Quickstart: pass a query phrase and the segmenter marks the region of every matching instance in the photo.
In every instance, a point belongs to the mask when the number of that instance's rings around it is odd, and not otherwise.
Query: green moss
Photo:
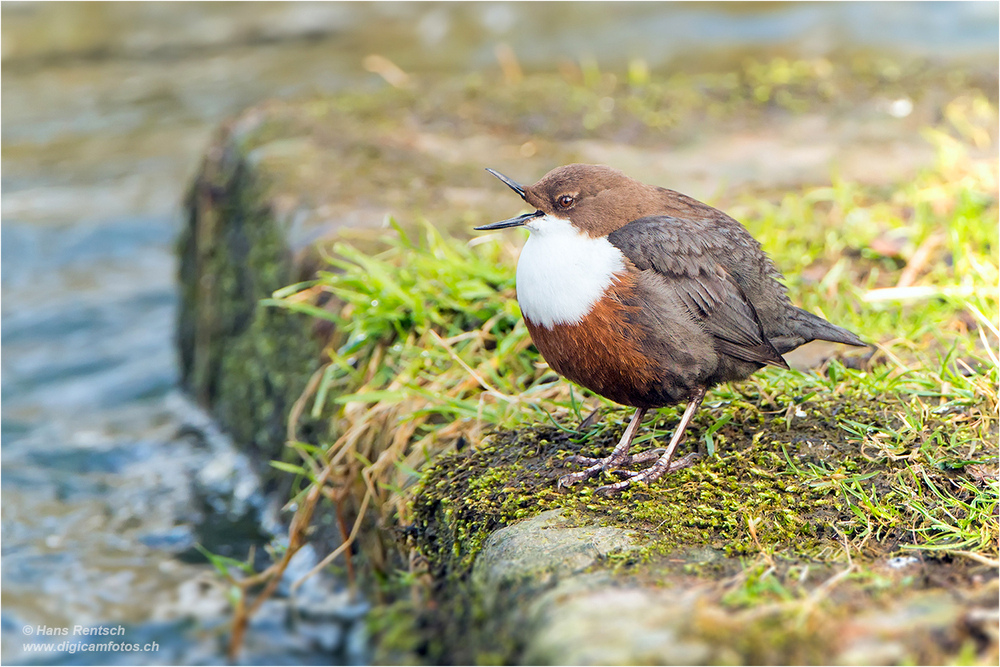
[[[778,552],[785,558],[822,560],[825,553],[840,558],[841,535],[875,537],[867,546],[875,556],[899,546],[901,530],[922,532],[927,525],[924,509],[911,497],[906,505],[896,503],[901,494],[912,489],[913,462],[872,456],[835,420],[802,418],[794,421],[789,428],[746,436],[746,426],[735,419],[722,431],[733,448],[669,475],[652,485],[637,487],[611,499],[595,495],[590,488],[556,491],[555,480],[567,471],[561,461],[576,451],[598,456],[609,453],[615,434],[606,430],[595,437],[578,437],[552,426],[494,433],[482,447],[444,457],[429,469],[414,494],[414,522],[426,538],[420,542],[421,551],[446,572],[461,573],[468,569],[486,536],[498,528],[549,508],[562,507],[649,535],[649,542],[642,552],[646,558],[696,546],[709,546],[731,557]],[[980,504],[978,511],[984,520],[995,505],[988,491],[979,497],[954,491],[940,498],[941,484],[962,479],[960,472],[939,468],[922,470],[924,482],[919,498],[936,506],[969,498]],[[886,404],[869,401],[842,405],[840,420],[858,420],[890,430],[895,426],[885,421]],[[718,417],[704,410],[691,430],[703,429]],[[924,535],[932,544],[948,530],[942,525],[940,536],[928,528]],[[653,433],[653,440],[670,437],[661,424]],[[940,418],[924,427],[944,429],[948,420]]]
[[[954,538],[954,533],[923,533],[927,515],[920,503],[980,502],[979,519],[970,519],[983,529],[996,507],[995,488],[956,492],[956,470],[925,470],[930,487],[915,488],[900,481],[912,474],[913,462],[869,456],[860,441],[826,412],[832,405],[809,406],[824,418],[795,419],[789,427],[744,438],[745,425],[733,418],[725,438],[733,447],[654,483],[611,498],[596,496],[587,488],[558,493],[554,480],[566,471],[560,463],[571,452],[607,455],[623,425],[587,436],[548,426],[493,433],[481,447],[443,457],[427,470],[414,494],[413,513],[417,549],[428,558],[439,585],[448,620],[468,636],[479,637],[485,626],[468,608],[454,607],[455,599],[474,606],[481,603],[468,588],[467,576],[487,537],[496,529],[556,506],[579,519],[627,528],[646,538],[642,548],[610,557],[599,567],[612,567],[622,579],[675,587],[679,579],[713,583],[729,577],[740,582],[720,592],[717,603],[737,611],[769,604],[787,605],[786,610],[723,622],[699,620],[690,631],[713,644],[724,645],[730,656],[719,654],[719,662],[785,662],[816,664],[829,657],[834,639],[820,624],[802,622],[816,588],[843,568],[846,552],[860,563],[871,563],[906,546],[933,548],[938,537]],[[848,608],[866,608],[881,598],[898,600],[928,583],[893,580],[863,568],[842,586],[841,608],[826,602],[823,618]],[[847,401],[837,398],[844,419],[884,425],[891,408],[883,401]],[[949,566],[950,576],[972,581],[982,569],[963,562]],[[489,646],[493,636],[517,636],[510,628],[499,635],[494,622],[479,646]],[[696,431],[717,419],[706,409],[692,428]],[[660,422],[648,447],[669,436]],[[947,418],[940,417],[926,428],[943,429]],[[937,655],[926,646],[918,656]],[[832,462],[826,452],[838,452]]]
[[[188,198],[189,220],[179,241],[182,306],[178,311],[183,383],[213,412],[221,424],[240,443],[253,448],[264,461],[284,456],[289,409],[303,391],[310,376],[319,365],[322,342],[303,333],[311,330],[312,322],[303,315],[261,307],[259,302],[292,280],[297,269],[292,260],[286,231],[271,209],[270,186],[258,171],[248,168],[242,150],[230,142],[215,161],[206,163]],[[320,431],[318,422],[302,423],[302,433],[311,439]],[[253,144],[252,132],[241,143]]]

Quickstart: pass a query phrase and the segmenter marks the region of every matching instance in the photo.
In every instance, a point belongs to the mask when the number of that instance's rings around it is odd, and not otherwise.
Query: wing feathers
[[[710,240],[684,233],[683,221],[663,216],[634,221],[610,234],[608,238],[639,270],[652,270],[666,279],[666,285],[698,322],[714,337],[716,350],[725,354],[749,362],[787,367],[786,363],[765,336],[756,311],[737,282],[713,256],[719,249],[711,247]]]

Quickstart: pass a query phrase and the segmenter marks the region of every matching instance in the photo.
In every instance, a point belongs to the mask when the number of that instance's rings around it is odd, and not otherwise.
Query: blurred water
[[[655,69],[698,65],[720,54],[784,52],[817,55],[847,48],[889,48],[916,58],[996,58],[997,3],[721,3],[717,4],[485,3],[7,3],[2,4],[2,244],[0,250],[2,365],[2,660],[8,664],[35,661],[117,664],[222,663],[227,601],[210,569],[190,556],[194,541],[207,542],[237,558],[278,524],[273,502],[259,494],[250,467],[210,422],[176,390],[177,372],[172,340],[175,308],[173,240],[179,228],[179,201],[213,129],[226,116],[265,97],[385,85],[360,65],[367,54],[380,52],[411,73],[430,75],[496,70],[496,45],[507,42],[527,70],[551,68],[562,59],[594,58],[608,70],[641,56]],[[335,586],[317,589],[315,604],[334,611],[323,624],[288,631],[280,603],[261,613],[247,662],[339,662],[362,660],[361,607],[353,607]],[[160,649],[139,654],[24,654],[25,628],[127,623],[126,641],[157,641]]]

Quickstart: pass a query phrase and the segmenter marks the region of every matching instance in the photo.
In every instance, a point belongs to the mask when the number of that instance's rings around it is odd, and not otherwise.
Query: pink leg
[[[671,461],[677,448],[682,441],[687,427],[704,398],[706,390],[703,388],[698,390],[686,408],[671,440],[666,450],[655,464],[645,470],[629,476],[625,480],[598,488],[596,492],[606,495],[617,493],[637,482],[652,482],[668,472],[682,466],[672,466]],[[676,462],[690,465],[690,455]]]

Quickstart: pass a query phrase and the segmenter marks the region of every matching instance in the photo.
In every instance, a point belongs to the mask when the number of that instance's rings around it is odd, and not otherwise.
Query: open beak
[[[496,230],[525,225],[528,221],[534,218],[545,215],[543,211],[537,210],[536,211],[498,222],[476,227],[474,229],[478,231],[487,231]]]
[[[544,215],[543,211],[537,209],[536,211],[498,222],[492,223],[474,228],[475,230],[484,231],[496,230],[525,225],[530,220]],[[508,177],[495,170],[490,168],[486,168],[487,171],[496,177],[518,194],[522,199],[526,201],[526,195],[524,187],[519,184]]]
[[[526,199],[526,193],[524,187],[519,184],[508,177],[495,170],[490,168],[486,168],[487,171],[496,177],[518,194],[522,199]]]

